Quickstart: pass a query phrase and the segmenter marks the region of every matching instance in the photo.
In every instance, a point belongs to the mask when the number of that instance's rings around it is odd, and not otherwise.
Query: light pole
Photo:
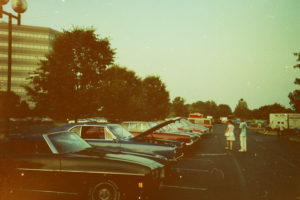
[[[21,25],[21,13],[23,13],[25,12],[27,8],[27,4],[26,0],[12,0],[11,3],[12,8],[17,14],[17,16],[3,10],[3,6],[9,2],[9,0],[0,0],[0,18],[4,17],[3,16],[3,14],[8,16],[8,64],[7,62],[8,67],[7,74],[7,99],[8,103],[10,102],[9,100],[11,89],[11,75],[12,55],[12,20],[13,18],[17,20],[17,24],[20,25]],[[9,113],[7,113],[7,124],[6,131],[9,132]]]

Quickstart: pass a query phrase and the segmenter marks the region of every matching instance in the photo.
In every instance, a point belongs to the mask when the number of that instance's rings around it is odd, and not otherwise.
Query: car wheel
[[[107,181],[99,183],[90,189],[89,200],[120,200],[120,191],[117,185],[112,181]]]

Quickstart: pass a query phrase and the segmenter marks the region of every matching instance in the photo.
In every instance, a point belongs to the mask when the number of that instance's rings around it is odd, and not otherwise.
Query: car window
[[[47,136],[45,136],[49,138],[49,141],[53,146],[56,149],[57,153],[65,153],[78,152],[87,148],[90,148],[91,146],[77,135],[76,133],[70,132],[59,132],[61,133],[56,133],[50,134]]]
[[[106,129],[104,130],[105,136],[105,140],[113,140],[114,138],[112,134],[113,133],[111,133]]]
[[[126,129],[129,130],[129,125],[131,124],[127,123],[122,123],[121,126]]]
[[[80,136],[81,136],[81,129],[82,127],[81,126],[77,126],[71,129],[70,130],[70,131],[74,132]]]
[[[116,125],[107,126],[107,127],[112,134],[113,134],[113,138],[126,139],[128,139],[134,137],[132,134],[122,127],[123,126],[118,125],[114,124]]]
[[[137,126],[137,123],[130,123],[127,130],[132,131],[138,131],[139,130]]]
[[[82,129],[81,133],[81,137],[85,139],[105,139],[106,137],[106,135],[104,131],[104,127],[96,126],[83,126]]]

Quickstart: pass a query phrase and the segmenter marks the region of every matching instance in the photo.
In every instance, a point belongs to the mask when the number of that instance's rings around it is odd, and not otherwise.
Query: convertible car
[[[109,153],[91,146],[75,133],[67,132],[56,132],[42,135],[11,137],[4,141],[1,141],[0,150],[0,189],[1,199],[38,199],[45,196],[51,197],[56,200],[59,197],[69,196],[73,197],[77,196],[81,199],[96,200],[141,199],[152,191],[158,188],[165,175],[165,170],[163,165],[153,160],[142,157],[120,153]]]
[[[146,154],[155,154],[159,156],[163,156],[167,158],[171,162],[175,162],[179,160],[184,155],[182,150],[183,144],[182,142],[162,140],[158,140],[150,138],[143,138],[139,136],[136,137],[132,134],[126,130],[119,124],[101,123],[75,123],[73,124],[69,124],[54,128],[49,132],[64,131],[71,131],[76,133],[82,138],[90,144],[97,147],[108,150],[112,151],[113,150],[123,152],[134,152]]]

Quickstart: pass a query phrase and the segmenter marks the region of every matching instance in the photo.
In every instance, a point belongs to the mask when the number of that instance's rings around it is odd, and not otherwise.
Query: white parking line
[[[289,166],[292,168],[297,168],[297,165],[289,161],[283,157],[281,156],[278,157]]]
[[[205,154],[195,154],[195,156],[226,156],[229,154],[225,153],[209,153]]]
[[[190,190],[194,190],[205,191],[208,189],[206,188],[192,187],[181,186],[171,185],[161,185],[162,188],[172,188],[177,189]]]

